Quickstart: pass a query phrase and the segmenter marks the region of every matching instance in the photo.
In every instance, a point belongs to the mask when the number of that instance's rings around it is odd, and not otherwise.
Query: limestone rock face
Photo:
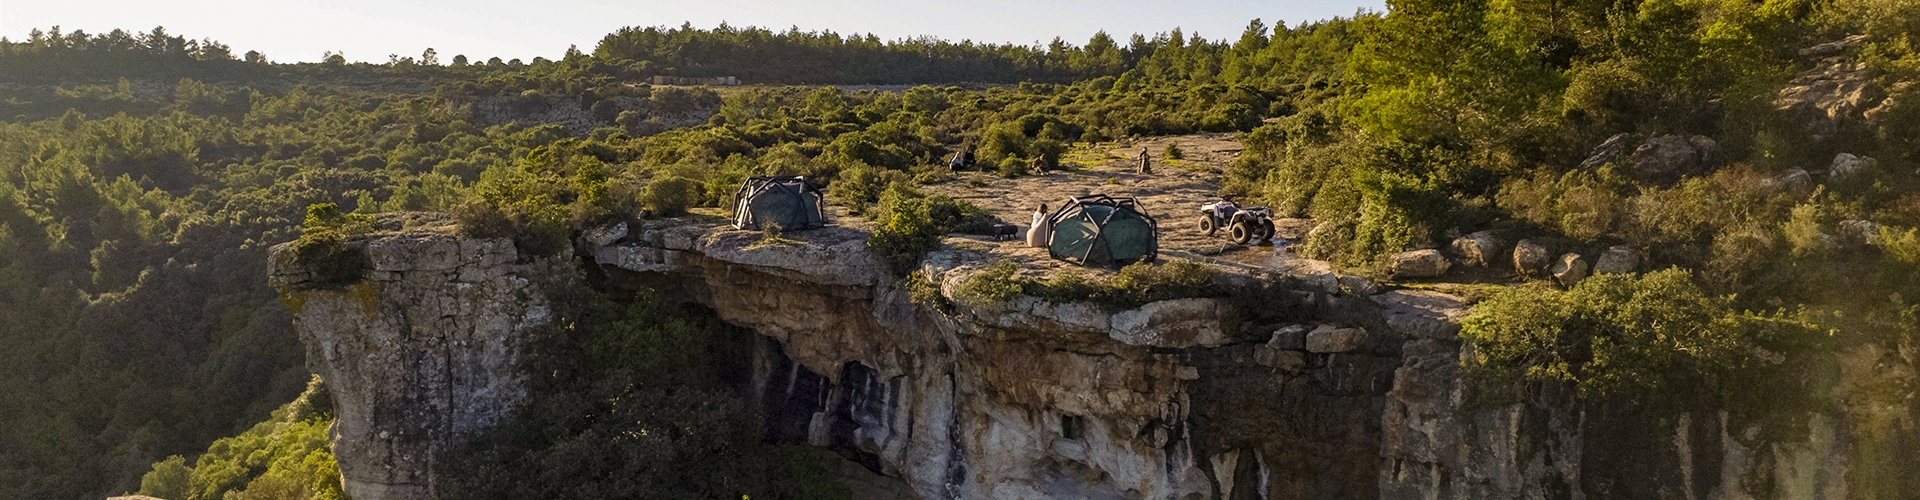
[[[921,304],[864,245],[866,233],[842,227],[789,234],[801,244],[756,245],[759,234],[690,221],[650,221],[582,235],[611,290],[647,288],[703,307],[717,319],[752,331],[744,400],[766,418],[768,439],[831,449],[905,482],[922,498],[1370,498],[1393,499],[1659,497],[1742,498],[1779,494],[1843,498],[1859,474],[1873,474],[1848,440],[1864,435],[1906,436],[1902,418],[1823,413],[1807,415],[1788,442],[1755,441],[1759,426],[1713,409],[1691,410],[1676,421],[1647,422],[1625,408],[1580,402],[1565,386],[1534,383],[1488,400],[1472,400],[1462,369],[1461,321],[1471,310],[1461,298],[1426,289],[1362,293],[1329,270],[1312,280],[1290,280],[1260,303],[1201,297],[1126,307],[1021,296],[993,305]],[[546,328],[546,301],[534,284],[543,265],[524,264],[507,240],[466,240],[430,223],[427,228],[383,233],[347,245],[367,262],[357,279],[340,286],[276,252],[271,275],[293,313],[314,367],[331,385],[339,417],[333,443],[350,493],[360,500],[431,498],[435,452],[503,419],[525,391],[516,370],[520,347]],[[1839,356],[1843,388],[1909,384],[1913,375],[1884,369],[1890,348],[1867,343]],[[950,301],[953,287],[989,265],[956,244],[923,260],[928,282]],[[1857,449],[1895,449],[1903,436]]]
[[[1716,167],[1725,161],[1723,150],[1714,140],[1703,136],[1663,135],[1651,138],[1633,152],[1628,161],[1634,175],[1644,180],[1659,182],[1669,182],[1684,176]]]
[[[1639,265],[1639,253],[1631,247],[1623,245],[1618,245],[1609,248],[1597,259],[1592,269],[1595,274],[1607,273],[1612,274],[1627,274],[1636,272]]]
[[[1861,157],[1848,153],[1840,153],[1835,156],[1828,169],[1828,180],[1843,180],[1857,175],[1864,166],[1871,164],[1874,160],[1870,157]]]
[[[1337,328],[1330,326],[1322,326],[1306,334],[1306,345],[1307,351],[1315,353],[1336,353],[1353,351],[1364,347],[1367,338],[1366,331],[1360,328]]]
[[[1863,64],[1846,61],[1842,58],[1831,58],[1822,64],[1799,74],[1779,91],[1774,103],[1777,109],[1800,117],[1808,126],[1817,141],[1832,137],[1842,121],[1861,117],[1863,113],[1886,98],[1886,92],[1874,80],[1872,72]]]
[[[1549,271],[1552,277],[1562,286],[1571,287],[1589,276],[1589,266],[1584,258],[1577,254],[1569,253],[1563,255],[1555,261]]]
[[[366,257],[361,279],[339,288],[315,287],[313,272],[294,261],[290,244],[274,248],[269,277],[290,310],[307,351],[309,366],[329,384],[338,419],[332,430],[333,446],[347,494],[360,499],[434,499],[433,460],[438,452],[504,420],[526,391],[515,371],[522,348],[537,327],[548,321],[548,306],[509,239],[474,240],[433,232],[380,233],[344,246]]]
[[[1606,164],[1617,162],[1627,151],[1630,134],[1621,133],[1611,137],[1598,146],[1590,153],[1589,157],[1579,165],[1579,169],[1589,171],[1600,168]]]
[[[1396,277],[1413,278],[1430,278],[1442,276],[1448,271],[1451,265],[1447,258],[1437,250],[1428,249],[1405,252],[1393,255],[1389,259],[1389,264]]]
[[[1847,220],[1839,223],[1837,227],[1838,243],[1852,247],[1880,244],[1880,224],[1871,221],[1861,220]]]
[[[1513,261],[1516,271],[1524,275],[1528,275],[1546,268],[1551,262],[1551,256],[1546,248],[1529,240],[1523,240],[1516,244],[1513,254]]]
[[[1488,266],[1498,262],[1500,255],[1504,249],[1501,241],[1496,237],[1492,231],[1479,231],[1454,240],[1450,246],[1451,251],[1464,265],[1480,267]]]
[[[1792,168],[1783,172],[1771,180],[1771,185],[1802,196],[1809,194],[1814,186],[1810,173],[1804,169],[1798,168]]]
[[[1373,496],[1377,430],[1351,424],[1372,418],[1395,362],[1363,347],[1399,343],[1359,328],[1337,329],[1330,345],[1340,354],[1308,353],[1308,334],[1325,314],[1347,326],[1385,325],[1352,283],[1330,273],[1262,305],[1271,311],[1299,311],[1280,325],[1260,326],[1234,301],[1209,298],[1174,299],[1123,309],[1082,302],[1057,303],[1023,295],[994,305],[955,301],[950,313],[917,306],[865,246],[865,232],[831,227],[787,235],[805,245],[751,246],[760,235],[718,226],[647,221],[620,242],[592,251],[615,285],[629,281],[672,287],[668,294],[704,304],[724,321],[756,330],[768,345],[756,352],[754,384],[769,420],[786,424],[795,440],[877,456],[882,472],[906,479],[923,498],[1207,498],[1226,490],[1271,498],[1303,495],[1344,498]],[[920,267],[949,300],[958,286],[991,263],[952,248],[928,255]],[[1202,414],[1221,419],[1314,422],[1307,427],[1199,428],[1193,419]],[[1280,401],[1307,401],[1319,411],[1289,416]],[[787,391],[795,384],[821,391]]]

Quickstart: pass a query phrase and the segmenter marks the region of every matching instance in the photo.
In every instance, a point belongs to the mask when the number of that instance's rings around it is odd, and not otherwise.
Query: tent
[[[1049,217],[1053,230],[1049,250],[1050,255],[1054,258],[1089,266],[1114,266],[1153,261],[1157,256],[1157,224],[1151,216],[1145,213],[1133,198],[1116,198],[1097,194],[1074,198]]]
[[[746,180],[735,194],[734,228],[739,229],[759,230],[766,223],[778,224],[783,230],[793,231],[823,227],[826,223],[823,192],[809,185],[803,176],[756,176]]]

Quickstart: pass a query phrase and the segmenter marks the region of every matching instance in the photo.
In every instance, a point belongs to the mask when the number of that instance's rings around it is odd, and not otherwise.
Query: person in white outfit
[[[1027,238],[1027,244],[1032,247],[1047,247],[1050,243],[1051,229],[1048,208],[1043,202],[1033,214]]]

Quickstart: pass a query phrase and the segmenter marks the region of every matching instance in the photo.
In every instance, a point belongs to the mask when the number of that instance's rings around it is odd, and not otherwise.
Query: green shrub
[[[914,270],[906,278],[910,299],[913,303],[945,313],[950,313],[953,309],[953,303],[945,297],[941,290],[941,284],[933,281],[923,270]]]
[[[174,456],[155,464],[152,470],[141,479],[141,494],[171,499],[192,500],[212,499],[277,500],[291,499],[344,500],[338,466],[330,452],[328,430],[332,423],[331,404],[324,385],[317,376],[310,380],[307,390],[293,401],[272,412],[270,418],[235,436],[220,439],[211,444],[189,471],[181,457]]]
[[[981,135],[981,146],[977,152],[977,160],[998,165],[1008,157],[1017,156],[1024,157],[1029,155],[1031,140],[1025,133],[1020,122],[1016,121],[996,123],[988,128]]]
[[[879,209],[873,213],[877,227],[868,240],[868,244],[896,275],[907,275],[923,255],[940,247],[942,236],[947,233],[933,221],[926,198],[903,183],[896,183],[880,196]]]
[[[1020,267],[1017,263],[1008,259],[1002,259],[983,271],[968,277],[966,281],[956,288],[955,293],[957,297],[973,305],[984,305],[1009,301],[1021,294],[1023,289],[1023,283],[1014,277]]]
[[[1183,152],[1176,142],[1170,142],[1163,151],[1164,158],[1171,160],[1180,160],[1184,159],[1184,154]]]
[[[184,457],[178,455],[174,455],[152,465],[151,471],[143,476],[138,494],[165,499],[187,499],[191,490],[191,480],[192,468],[185,465]]]
[[[878,227],[870,237],[869,246],[875,250],[897,275],[906,275],[924,254],[939,248],[941,237],[950,233],[982,234],[990,230],[997,220],[987,211],[977,206],[942,195],[926,195],[904,182],[894,182],[879,198],[878,209],[868,214]]]
[[[366,264],[364,255],[345,246],[346,239],[372,232],[372,217],[364,214],[342,214],[334,203],[320,203],[308,206],[300,237],[295,242],[293,248],[295,260],[313,272],[312,284],[319,286],[336,286],[359,280],[361,270]]]
[[[1539,283],[1493,291],[1462,323],[1461,337],[1471,346],[1471,354],[1462,363],[1483,386],[1498,391],[1524,381],[1555,381],[1569,383],[1583,399],[1615,398],[1644,401],[1689,393],[1715,381],[1735,382],[1737,370],[1754,365],[1767,349],[1812,333],[1810,325],[1779,315],[1764,315],[1734,310],[1728,298],[1710,296],[1695,285],[1687,271],[1675,268],[1638,276],[1611,274],[1593,276],[1564,292]]]
[[[645,210],[657,217],[675,217],[687,214],[687,208],[697,205],[700,195],[700,184],[685,177],[670,175],[650,181],[642,197],[642,204]]]
[[[1134,308],[1158,301],[1187,298],[1224,297],[1230,292],[1219,272],[1207,265],[1185,260],[1172,260],[1159,264],[1141,262],[1124,267],[1117,273],[1100,280],[1090,280],[1083,274],[1070,271],[1057,272],[1042,280],[1014,277],[1020,266],[1011,260],[1003,260],[972,276],[954,292],[969,304],[980,305],[1007,301],[1023,294],[1056,303],[1090,302],[1116,308]]]
[[[912,182],[905,173],[896,170],[880,169],[860,164],[841,172],[837,180],[832,183],[828,192],[829,198],[838,204],[846,207],[855,214],[865,214],[870,206],[879,202],[881,194],[894,184]]]
[[[997,170],[1000,175],[1006,178],[1016,178],[1024,176],[1028,173],[1029,167],[1029,160],[1018,156],[1007,156],[998,162]]]

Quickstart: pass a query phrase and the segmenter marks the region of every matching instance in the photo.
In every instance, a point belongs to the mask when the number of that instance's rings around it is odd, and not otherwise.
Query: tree
[[[437,51],[432,48],[427,48],[423,53],[420,60],[420,65],[431,66],[435,66],[439,65],[439,61]]]

